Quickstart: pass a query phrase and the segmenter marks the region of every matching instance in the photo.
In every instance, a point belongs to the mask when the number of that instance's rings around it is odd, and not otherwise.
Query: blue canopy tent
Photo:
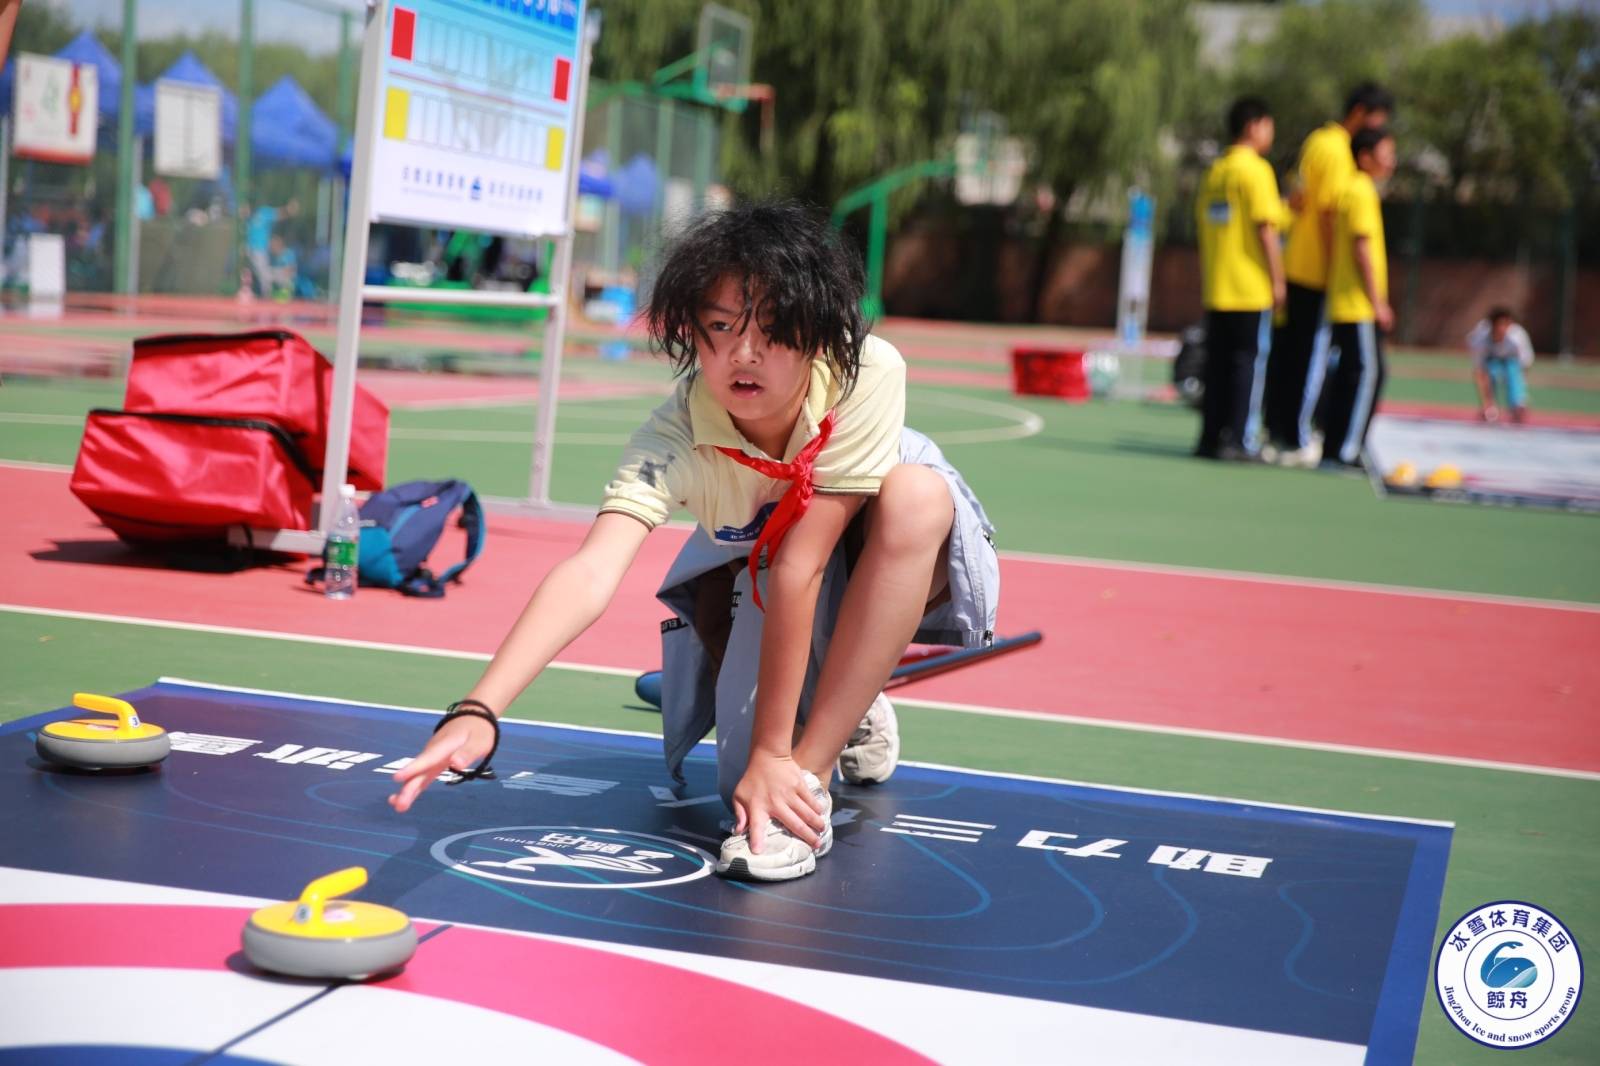
[[[252,145],[257,165],[264,167],[300,167],[330,172],[339,169],[337,125],[326,116],[292,76],[285,75],[257,99],[252,108]]]

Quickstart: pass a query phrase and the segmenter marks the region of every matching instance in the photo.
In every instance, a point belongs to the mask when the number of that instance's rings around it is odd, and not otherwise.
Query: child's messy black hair
[[[667,355],[678,374],[691,370],[696,362],[696,336],[711,340],[700,322],[707,296],[723,277],[732,277],[742,282],[743,304],[740,328],[753,320],[772,342],[826,359],[847,392],[854,384],[868,327],[860,308],[865,281],[860,260],[837,231],[813,211],[794,201],[756,201],[710,213],[695,221],[669,248],[651,293],[646,317],[652,342]]]
[[[1374,128],[1368,127],[1357,131],[1352,137],[1351,148],[1353,157],[1359,162],[1361,156],[1365,153],[1375,151],[1379,144],[1394,138],[1391,132],[1387,127]]]

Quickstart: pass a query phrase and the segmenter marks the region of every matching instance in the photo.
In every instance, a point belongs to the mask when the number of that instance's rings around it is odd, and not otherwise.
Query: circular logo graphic
[[[1436,956],[1435,975],[1437,998],[1448,1019],[1468,1037],[1486,1046],[1512,1049],[1529,1047],[1549,1039],[1572,1017],[1582,992],[1582,962],[1576,937],[1552,913],[1525,901],[1503,900],[1481,905],[1463,915],[1447,932]]]
[[[464,832],[437,841],[430,850],[435,859],[452,869],[477,877],[510,883],[563,888],[594,889],[657,888],[706,877],[713,870],[714,858],[699,848],[665,837],[609,829],[566,826],[515,826]]]

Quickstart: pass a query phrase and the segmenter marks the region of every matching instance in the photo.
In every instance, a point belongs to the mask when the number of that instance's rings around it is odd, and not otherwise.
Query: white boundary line
[[[895,697],[897,704],[925,709],[1089,727],[1378,758],[1584,780],[1600,781],[1600,772],[1449,756],[1171,726],[942,701]],[[0,611],[46,617],[56,617],[217,635],[245,637],[410,654],[465,661],[488,662],[491,654],[329,637],[324,637],[196,623],[180,622],[0,603]],[[551,669],[636,678],[641,670],[555,660],[548,665]]]
[[[25,470],[58,473],[70,473],[74,468],[68,465],[43,463],[20,460],[0,460],[0,467]]]
[[[1412,761],[1477,769],[1533,774],[1600,781],[1600,772],[1412,752],[1407,751],[1220,731],[1178,726],[1158,725],[1125,720],[1002,708],[973,704],[895,696],[891,699],[895,704],[933,710],[1112,729],[1135,732],[1339,754]]]
[[[1271,802],[1076,780],[969,768],[907,760],[904,765],[947,772],[971,774],[991,778],[1083,787],[1123,793],[1224,803],[1316,814],[1452,828],[1453,822],[1337,810]],[[437,716],[443,712],[431,709],[317,696],[305,694],[216,684],[174,677],[162,676],[156,682],[197,689],[322,702],[340,705],[399,711]],[[596,733],[659,739],[661,734],[518,718],[504,718],[508,722]],[[895,820],[903,819],[993,829],[994,825],[923,818],[913,815],[895,815]],[[713,746],[713,741],[701,740],[699,746]],[[967,839],[953,836],[945,839]]]
[[[1001,559],[1139,573],[1230,580],[1268,585],[1359,592],[1491,605],[1540,608],[1600,615],[1600,605],[1573,601],[1432,589],[1419,587],[1257,573],[1223,569],[1113,560],[1087,557],[1014,551],[999,551]]]

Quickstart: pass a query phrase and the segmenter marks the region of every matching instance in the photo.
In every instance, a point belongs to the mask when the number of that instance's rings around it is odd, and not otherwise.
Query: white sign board
[[[391,0],[378,88],[376,134],[371,179],[370,220],[455,227],[527,238],[565,233],[569,174],[579,152],[573,136],[584,0]]]
[[[14,154],[20,157],[62,163],[88,163],[94,156],[98,116],[98,72],[94,66],[43,55],[20,53],[15,56],[16,74],[14,93]]]
[[[222,93],[217,87],[163,79],[156,81],[155,89],[154,168],[156,173],[173,177],[215,179],[219,177],[222,160]]]
[[[65,239],[60,234],[30,234],[27,242],[29,296],[32,301],[60,301],[66,292]]]

